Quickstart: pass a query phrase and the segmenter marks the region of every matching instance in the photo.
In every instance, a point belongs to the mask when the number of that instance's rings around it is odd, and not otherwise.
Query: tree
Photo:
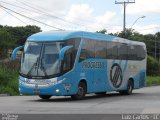
[[[4,29],[7,29],[5,30],[14,36],[12,37],[16,40],[16,44],[19,45],[23,45],[28,37],[33,34],[34,34],[38,32],[42,32],[41,31],[40,27],[33,25],[28,25],[24,27],[23,26],[19,27],[4,26]]]
[[[135,31],[133,30],[135,29],[126,29],[125,33],[124,35],[124,31],[120,31],[122,32],[115,34],[119,37],[129,39],[133,36]]]
[[[3,29],[1,29],[0,32],[0,59],[2,59],[6,57],[7,57],[8,51],[8,49],[12,48],[12,47],[16,45],[14,43],[16,42],[11,38],[13,37],[9,34],[11,33],[9,33]]]
[[[150,56],[148,56],[147,59],[147,75],[153,75],[151,76],[155,75],[159,75],[160,73],[160,64],[157,60]]]
[[[157,54],[156,52],[157,57],[155,57],[159,59],[160,62],[160,32],[158,32],[155,34],[156,45],[157,51],[156,49]]]
[[[24,27],[23,26],[19,27],[4,26],[0,25],[0,59],[2,59],[8,56],[7,55],[8,50],[20,45],[24,45],[24,44],[26,40],[29,36],[38,32],[42,32],[41,31],[40,27],[32,25],[28,25]]]
[[[107,32],[107,30],[105,29],[103,29],[99,31],[95,31],[98,33],[106,34]]]

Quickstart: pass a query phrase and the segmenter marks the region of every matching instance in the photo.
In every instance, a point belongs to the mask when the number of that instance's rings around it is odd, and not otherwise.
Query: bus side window
[[[118,57],[118,52],[117,43],[115,42],[107,42],[107,59],[117,59]]]
[[[80,62],[86,59],[92,58],[96,57],[95,56],[94,52],[95,54],[94,47],[94,40],[85,39],[81,50],[79,61]]]
[[[106,51],[107,43],[106,41],[95,41],[95,58],[104,59],[106,59],[106,55],[107,49]]]
[[[65,54],[63,64],[63,72],[67,72],[73,68],[74,61],[73,60],[73,53],[72,52],[74,51],[70,52],[72,51],[67,51]]]
[[[137,60],[143,60],[145,57],[145,48],[143,46],[137,45],[136,46],[136,50],[137,56]]]
[[[79,62],[83,61],[83,60],[87,59],[87,54],[86,56],[87,52],[85,49],[82,49],[81,52]]]
[[[137,55],[136,57],[135,46],[133,45],[129,45],[128,52],[128,59],[131,60],[136,60],[136,59]]]
[[[128,45],[124,43],[118,43],[118,59],[124,60],[128,59]]]

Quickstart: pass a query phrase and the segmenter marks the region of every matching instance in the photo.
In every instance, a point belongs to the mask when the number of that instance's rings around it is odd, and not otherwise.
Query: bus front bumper
[[[67,83],[63,81],[55,83],[46,84],[45,82],[45,84],[35,83],[29,83],[23,80],[26,79],[21,77],[20,76],[19,83],[19,91],[21,95],[46,95],[59,96],[70,95],[74,94],[73,89],[71,91],[72,85]]]

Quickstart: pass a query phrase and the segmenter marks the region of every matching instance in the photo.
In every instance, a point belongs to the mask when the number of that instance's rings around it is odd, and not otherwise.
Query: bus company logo
[[[122,74],[122,70],[120,66],[116,63],[114,63],[111,68],[110,73],[110,79],[112,84],[115,88],[119,88],[121,86],[123,78]]]

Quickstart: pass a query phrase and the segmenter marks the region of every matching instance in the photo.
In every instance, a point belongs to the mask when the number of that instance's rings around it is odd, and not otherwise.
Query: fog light
[[[57,94],[60,90],[58,89],[56,89]]]

